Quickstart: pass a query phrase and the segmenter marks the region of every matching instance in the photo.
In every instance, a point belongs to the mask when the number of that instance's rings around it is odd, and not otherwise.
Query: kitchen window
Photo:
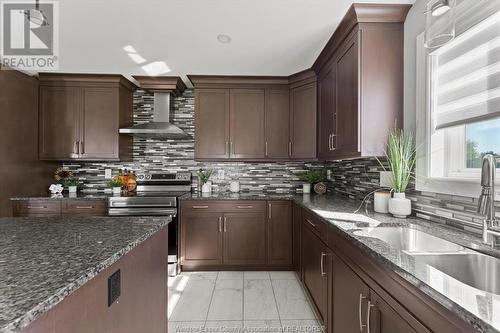
[[[500,10],[491,11],[479,21],[475,15],[476,23],[463,30],[456,38],[438,49],[430,52],[423,47],[423,34],[417,38],[417,99],[420,103],[417,107],[417,132],[418,154],[416,182],[418,190],[469,196],[476,196],[479,192],[480,169],[482,156],[487,153],[500,154]],[[462,21],[470,20],[464,9],[469,2],[462,1]]]

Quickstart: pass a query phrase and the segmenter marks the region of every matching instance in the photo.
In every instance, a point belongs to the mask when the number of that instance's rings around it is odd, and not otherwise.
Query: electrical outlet
[[[330,180],[332,179],[332,172],[329,168],[327,171],[327,179]]]
[[[110,179],[112,178],[112,174],[111,169],[105,169],[105,179]]]
[[[217,175],[218,179],[223,180],[225,177],[225,171],[223,170],[218,170],[218,174]]]
[[[389,188],[392,186],[392,172],[390,171],[380,171],[380,187]]]

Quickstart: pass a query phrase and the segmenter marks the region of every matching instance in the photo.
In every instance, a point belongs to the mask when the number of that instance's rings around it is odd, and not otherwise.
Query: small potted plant
[[[300,175],[299,179],[304,182],[303,185],[303,193],[305,194],[309,194],[311,190],[311,186],[314,185],[319,184],[323,184],[320,189],[318,186],[318,191],[315,191],[319,194],[324,193],[322,189],[326,189],[326,186],[322,183],[325,179],[324,171],[323,170],[315,169],[311,169],[306,172]]]
[[[386,154],[387,160],[390,168],[392,181],[391,190],[393,194],[389,200],[388,209],[393,216],[400,218],[405,218],[411,214],[411,201],[405,197],[405,193],[411,178],[416,159],[416,149],[414,135],[410,132],[405,132],[400,129],[393,129],[389,135]],[[379,162],[385,170],[384,166],[379,160]]]
[[[209,180],[213,172],[213,170],[205,170],[201,169],[197,171],[198,181],[200,185],[201,183],[201,192],[204,193],[210,193],[211,191],[212,182]]]
[[[112,190],[113,194],[120,194],[123,187],[125,185],[123,181],[119,180],[113,180],[109,182],[109,187],[113,189]]]
[[[65,179],[63,183],[66,188],[67,188],[69,193],[75,193],[77,192],[77,188],[79,184],[79,181],[76,179]]]

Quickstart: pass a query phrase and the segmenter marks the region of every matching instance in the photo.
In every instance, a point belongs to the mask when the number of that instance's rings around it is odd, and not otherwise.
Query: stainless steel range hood
[[[160,92],[154,92],[154,98],[153,121],[148,123],[140,124],[125,128],[120,128],[119,133],[127,134],[139,137],[163,139],[181,139],[190,138],[190,136],[177,126],[171,123],[170,122],[170,93]]]

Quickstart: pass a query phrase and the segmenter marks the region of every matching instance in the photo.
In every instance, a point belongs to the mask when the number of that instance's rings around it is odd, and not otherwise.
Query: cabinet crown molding
[[[186,86],[181,78],[177,76],[155,76],[157,77],[135,75],[133,77],[139,84],[142,89],[154,92],[169,92],[176,96],[181,96],[186,89]]]
[[[249,86],[268,85],[272,86],[281,85],[289,85],[289,78],[286,76],[244,76],[222,75],[188,75],[189,80],[190,80],[195,88],[220,87],[232,87],[239,86],[243,87]]]
[[[123,76],[118,74],[87,74],[65,73],[39,73],[38,80],[39,78],[40,85],[51,86],[103,86],[105,87],[122,86],[131,91],[134,91],[138,88],[135,84]]]
[[[312,67],[316,73],[319,73],[334,53],[339,46],[349,34],[356,25],[360,23],[398,23],[403,24],[406,18],[408,12],[412,6],[408,4],[386,4],[364,3],[354,3],[349,9],[334,33],[314,63]]]

